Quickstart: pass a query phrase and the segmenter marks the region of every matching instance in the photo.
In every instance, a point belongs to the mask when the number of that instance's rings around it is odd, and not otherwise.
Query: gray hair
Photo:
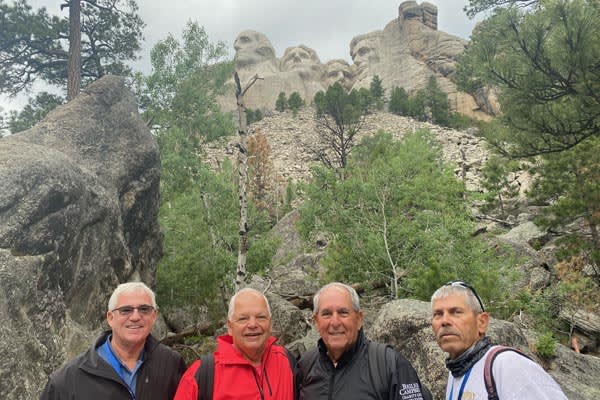
[[[464,286],[447,284],[441,287],[434,292],[431,298],[431,306],[433,309],[433,302],[436,300],[447,297],[453,295],[460,295],[466,298],[466,305],[476,314],[482,313],[483,311],[478,299],[475,295],[472,289]]]
[[[150,298],[152,306],[156,309],[159,309],[156,303],[155,294],[147,285],[142,282],[127,282],[119,285],[117,287],[113,292],[109,300],[108,305],[108,311],[111,311],[115,309],[117,305],[119,296],[125,293],[130,293],[138,291],[142,291],[146,293]]]
[[[265,301],[269,318],[271,318],[271,311],[268,299],[266,297],[263,292],[253,288],[247,287],[240,290],[232,296],[229,302],[228,313],[228,319],[231,320],[233,316],[235,305],[235,301],[238,295],[242,293],[253,293],[258,295],[262,297]]]
[[[348,285],[344,284],[340,282],[332,282],[320,288],[313,298],[313,314],[316,315],[319,310],[319,306],[320,296],[322,292],[330,288],[334,287],[345,290],[349,293],[354,311],[360,311],[360,302],[359,297],[355,289]]]

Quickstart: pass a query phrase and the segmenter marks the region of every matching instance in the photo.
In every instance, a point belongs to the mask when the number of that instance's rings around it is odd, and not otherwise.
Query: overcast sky
[[[134,70],[150,73],[149,51],[156,42],[164,38],[170,32],[179,37],[186,22],[193,19],[203,26],[213,42],[224,41],[233,57],[233,42],[238,34],[245,29],[252,29],[264,33],[275,47],[277,57],[281,57],[287,47],[303,44],[315,49],[322,63],[335,58],[343,58],[350,62],[349,43],[354,36],[381,29],[398,16],[398,7],[403,1],[381,0],[178,0],[138,0],[139,13],[146,25],[144,32],[145,39],[140,60],[134,63]],[[463,38],[468,39],[475,22],[467,18],[462,9],[469,0],[430,0],[438,9],[438,29]],[[49,13],[67,16],[69,10],[60,11],[61,0],[28,0],[34,8],[45,6]],[[0,105],[6,109],[22,107],[23,101],[0,99]]]

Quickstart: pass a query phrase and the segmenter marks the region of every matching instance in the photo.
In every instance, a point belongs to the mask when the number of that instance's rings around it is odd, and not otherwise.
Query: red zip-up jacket
[[[293,374],[284,348],[274,344],[276,337],[270,337],[267,342],[260,366],[254,367],[233,345],[233,338],[229,335],[224,335],[217,338],[217,348],[214,354],[214,371],[213,400],[294,400],[294,387]],[[195,378],[195,374],[200,365],[200,360],[196,360],[185,372],[179,384],[174,400],[198,400],[198,385]]]

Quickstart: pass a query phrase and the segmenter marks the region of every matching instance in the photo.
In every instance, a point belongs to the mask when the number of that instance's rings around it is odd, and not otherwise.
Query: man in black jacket
[[[297,380],[299,400],[326,400],[346,399],[375,400],[431,400],[431,395],[425,386],[421,384],[416,372],[408,360],[388,346],[380,345],[367,339],[362,331],[363,314],[361,310],[358,295],[352,287],[335,281],[321,288],[313,298],[313,320],[321,337],[316,348],[308,351],[299,359]]]
[[[107,321],[112,330],[104,332],[92,347],[51,375],[45,388],[41,395],[40,400],[108,400],[169,400],[173,398],[180,378],[187,367],[180,355],[157,341],[150,333],[157,316],[157,308],[154,292],[141,282],[128,282],[118,286],[112,294],[108,304]]]

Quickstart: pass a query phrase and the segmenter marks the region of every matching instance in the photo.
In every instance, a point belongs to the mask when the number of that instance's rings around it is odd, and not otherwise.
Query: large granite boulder
[[[141,280],[152,286],[157,262],[162,254],[162,239],[157,219],[159,200],[159,154],[155,140],[139,116],[133,96],[125,87],[123,79],[108,76],[91,85],[73,101],[56,109],[32,129],[0,140],[0,305],[0,399],[32,399],[37,397],[49,374],[67,360],[88,346],[95,332],[103,326],[109,294],[119,282]]]

